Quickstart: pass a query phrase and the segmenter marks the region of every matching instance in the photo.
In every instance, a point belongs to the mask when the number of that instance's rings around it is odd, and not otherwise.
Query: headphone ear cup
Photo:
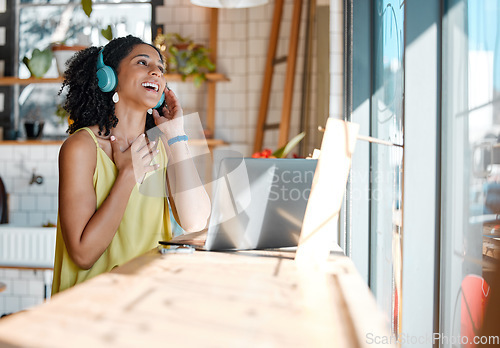
[[[155,107],[153,108],[157,109],[161,107],[165,99],[165,93],[163,92],[159,101]]]
[[[117,79],[116,74],[113,68],[111,68],[111,67],[106,65],[97,70],[96,76],[97,74],[98,84],[99,88],[104,92],[109,92],[113,91],[116,87],[117,83]]]

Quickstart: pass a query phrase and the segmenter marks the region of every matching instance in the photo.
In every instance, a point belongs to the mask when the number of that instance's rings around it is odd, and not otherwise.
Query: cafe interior
[[[500,23],[500,1],[489,0],[0,0],[0,347],[141,347],[174,345],[180,347],[489,347],[500,345]],[[61,88],[68,58],[90,46],[104,47],[110,40],[131,34],[156,47],[164,58],[166,83],[182,103],[187,140],[198,173],[211,202],[211,216],[202,232],[185,232],[173,211],[169,211],[173,241],[159,240],[158,246],[115,268],[51,296],[59,204],[59,153],[72,120],[64,107],[67,89]]]

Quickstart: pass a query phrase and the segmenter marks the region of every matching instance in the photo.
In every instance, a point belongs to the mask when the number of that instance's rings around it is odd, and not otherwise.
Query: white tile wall
[[[6,285],[6,290],[0,293],[0,316],[17,312],[42,303],[50,297],[50,292],[53,272],[50,270],[36,270],[0,268],[0,281]]]
[[[216,125],[215,136],[229,142],[232,149],[245,149],[244,157],[251,155],[255,133],[255,128],[263,79],[274,5],[274,0],[267,5],[246,9],[220,9],[219,14],[217,70],[227,75],[232,82],[217,84],[216,117]],[[191,5],[189,0],[179,0],[175,1],[165,0],[163,6],[157,9],[158,23],[164,25],[166,32],[178,31],[182,36],[189,36],[197,42],[208,43],[209,33],[209,9]],[[304,37],[307,5],[304,1],[298,57],[294,89],[294,98],[291,124],[290,137],[297,135],[300,113],[300,98],[302,86],[302,66],[305,42]],[[205,95],[206,91],[203,87],[196,91],[190,91],[187,98],[189,84],[177,84],[175,87],[185,110],[198,112],[204,121],[206,110]],[[285,65],[276,66],[268,117],[269,122],[280,122],[281,112],[285,74]],[[281,26],[278,56],[288,54],[288,39],[290,32],[293,4],[293,0],[286,0]],[[264,147],[275,149],[277,144],[278,131],[268,131],[265,140]],[[193,98],[193,93],[201,95],[198,99]]]
[[[330,0],[330,117],[339,118],[343,118],[343,108],[344,92],[343,88],[344,70],[344,49],[343,45],[344,29],[344,15],[343,0]]]
[[[57,215],[58,166],[57,159],[60,145],[0,145],[0,174],[9,195],[10,211],[10,223],[15,226],[40,226],[49,222],[56,223]],[[29,185],[35,168],[35,173],[44,177],[41,185],[35,184]]]

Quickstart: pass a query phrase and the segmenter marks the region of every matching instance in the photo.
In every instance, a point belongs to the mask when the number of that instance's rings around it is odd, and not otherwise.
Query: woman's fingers
[[[154,171],[158,169],[159,168],[159,164],[155,164],[153,165],[149,165],[144,167],[144,173],[146,173]]]
[[[137,152],[147,144],[145,136],[145,134],[143,133],[137,137],[132,143],[130,146],[133,152]]]

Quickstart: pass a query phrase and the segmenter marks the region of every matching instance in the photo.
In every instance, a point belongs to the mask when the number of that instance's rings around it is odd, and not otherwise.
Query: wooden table
[[[373,347],[366,338],[388,337],[384,319],[378,310],[374,298],[348,258],[340,255],[331,257],[325,269],[321,271],[301,271],[295,266],[294,251],[196,252],[189,254],[162,254],[154,250],[106,274],[101,275],[57,295],[45,304],[0,320],[0,347],[25,346],[68,347],[290,347]]]

